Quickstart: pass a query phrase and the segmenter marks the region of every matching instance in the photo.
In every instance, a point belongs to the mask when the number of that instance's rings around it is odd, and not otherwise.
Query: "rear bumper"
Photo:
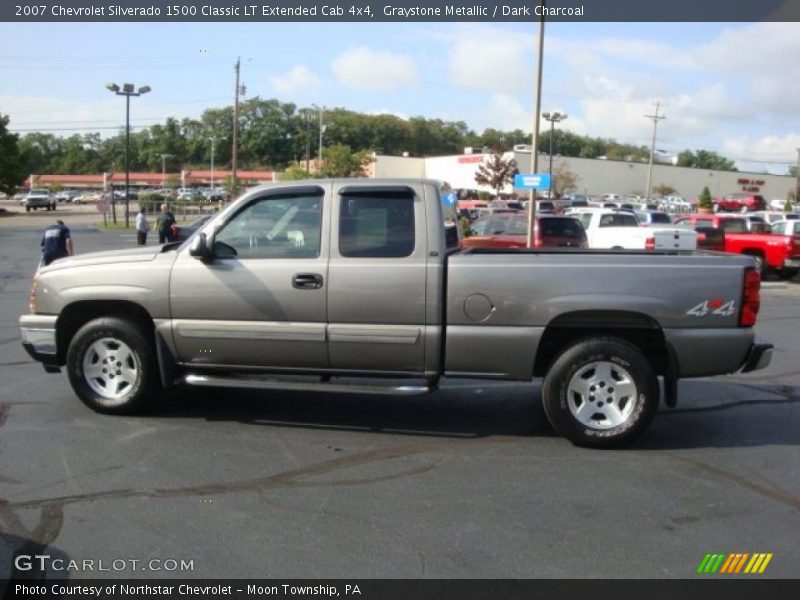
[[[770,343],[757,339],[751,347],[740,372],[745,373],[766,368],[770,363],[774,346]]]
[[[800,257],[791,257],[793,258],[785,259],[783,265],[786,268],[800,268]]]
[[[43,364],[48,372],[57,371],[59,366],[56,342],[56,326],[57,316],[45,315],[25,315],[20,318],[19,323],[22,345],[33,359]]]

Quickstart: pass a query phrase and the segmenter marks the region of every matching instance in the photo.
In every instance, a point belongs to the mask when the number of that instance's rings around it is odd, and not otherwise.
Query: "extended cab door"
[[[328,284],[329,352],[331,368],[340,370],[418,373],[424,371],[426,326],[426,274],[428,251],[425,208],[421,186],[395,186],[340,183],[334,186],[332,201],[332,229]]]
[[[325,205],[327,188],[306,185],[285,187],[265,191],[251,199],[215,226],[213,258],[206,262],[190,256],[186,247],[182,250],[173,267],[170,285],[173,336],[180,361],[190,364],[308,369],[326,368],[328,364],[325,335],[326,321],[326,296],[328,284],[328,212]]]

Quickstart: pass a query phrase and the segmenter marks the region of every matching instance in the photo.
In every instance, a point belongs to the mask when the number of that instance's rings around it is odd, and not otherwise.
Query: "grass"
[[[107,223],[100,222],[96,223],[97,228],[103,230],[134,230],[134,225],[132,222],[130,226],[125,227],[124,218],[115,223],[109,220]]]

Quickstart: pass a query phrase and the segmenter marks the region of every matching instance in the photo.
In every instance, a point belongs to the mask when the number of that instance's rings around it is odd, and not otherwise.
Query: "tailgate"
[[[698,235],[696,231],[684,229],[657,229],[652,231],[655,241],[655,250],[693,250],[697,248],[697,239]]]

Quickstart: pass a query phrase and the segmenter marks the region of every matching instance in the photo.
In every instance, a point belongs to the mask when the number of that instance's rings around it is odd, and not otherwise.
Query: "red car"
[[[748,231],[746,219],[730,215],[715,215],[694,214],[680,217],[675,220],[676,225],[689,225],[694,229],[703,228],[718,229],[724,231],[724,252],[752,255],[756,262],[756,267],[762,276],[769,270],[774,271],[780,278],[792,278],[800,271],[800,237],[767,233],[757,233]]]
[[[527,214],[500,214],[476,221],[471,227],[474,235],[466,238],[463,242],[463,247],[525,248],[527,243]],[[587,236],[581,222],[572,217],[552,215],[537,215],[532,242],[534,248],[550,247],[588,248]]]
[[[713,199],[713,206],[714,212],[726,211],[731,212],[740,212],[742,213],[766,210],[767,204],[763,196],[744,193],[729,194],[720,199]]]

